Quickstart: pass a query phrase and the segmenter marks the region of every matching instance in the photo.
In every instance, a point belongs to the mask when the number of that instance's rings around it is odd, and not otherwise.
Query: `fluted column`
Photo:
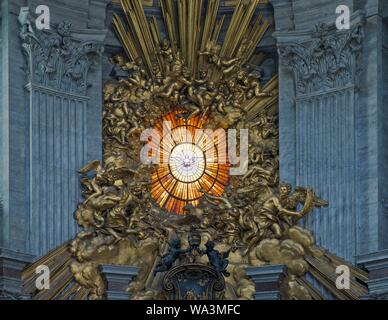
[[[30,136],[29,167],[29,227],[30,231],[29,250],[39,256],[58,246],[76,234],[77,228],[73,215],[77,204],[81,200],[79,178],[76,171],[91,160],[89,140],[100,136],[100,132],[89,125],[90,117],[96,122],[101,121],[101,102],[96,106],[91,100],[92,95],[101,96],[100,87],[94,88],[90,78],[93,65],[100,65],[103,43],[98,41],[101,36],[86,34],[89,40],[82,40],[85,36],[73,29],[71,22],[63,21],[47,32],[35,30],[32,26],[32,33],[28,26],[34,25],[27,20],[21,22],[21,39],[27,62],[27,84],[28,98],[26,108],[29,112],[29,132]],[[94,76],[101,76],[99,72]],[[90,112],[94,109],[94,115]]]
[[[101,127],[102,123],[102,75],[101,53],[106,32],[105,15],[108,0],[79,1],[75,0],[60,1],[44,0],[5,0],[1,2],[0,51],[1,60],[0,77],[0,150],[0,265],[4,271],[0,272],[0,294],[10,292],[17,298],[17,286],[23,266],[73,237],[76,231],[73,213],[80,199],[80,186],[77,170],[90,160],[101,159],[102,149]],[[47,5],[50,10],[50,30],[36,30],[33,16],[21,17],[22,24],[18,21],[20,10],[27,5],[33,14],[38,5]]]
[[[357,251],[357,179],[358,175],[356,149],[356,117],[358,108],[359,70],[362,53],[364,26],[363,14],[360,10],[352,15],[351,30],[338,31],[334,26],[335,14],[333,14],[333,23],[318,25],[312,30],[303,29],[304,24],[295,17],[293,31],[278,30],[275,34],[278,42],[280,65],[279,69],[280,87],[279,123],[280,129],[280,170],[281,180],[287,181],[298,186],[308,186],[313,188],[318,195],[329,202],[329,207],[316,210],[303,221],[304,225],[315,233],[317,243],[349,261],[355,262]],[[285,10],[285,2],[275,1],[275,16],[281,17],[279,10]],[[293,2],[294,15],[300,15],[300,12],[295,12],[295,7],[302,4]],[[314,6],[314,13],[319,6]]]

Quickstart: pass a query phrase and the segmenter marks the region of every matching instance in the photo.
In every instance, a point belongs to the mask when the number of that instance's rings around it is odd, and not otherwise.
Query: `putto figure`
[[[208,50],[209,51],[199,52],[199,56],[204,56],[208,57],[208,60],[209,64],[213,64],[219,68],[225,76],[229,74],[233,71],[234,71],[237,66],[237,63],[241,60],[239,57],[230,59],[222,58],[220,55],[221,50],[221,46],[212,44]]]
[[[203,253],[207,255],[209,262],[216,270],[220,275],[222,274],[227,277],[229,277],[231,273],[227,272],[227,268],[229,264],[228,257],[230,253],[232,250],[222,253],[214,249],[216,244],[212,241],[208,241],[205,245],[206,249]]]
[[[85,298],[102,299],[107,287],[98,266],[106,264],[139,267],[139,274],[127,289],[131,299],[160,299],[160,277],[155,275],[171,270],[178,264],[204,264],[205,254],[214,274],[214,268],[226,283],[225,299],[253,299],[254,285],[245,272],[246,267],[274,263],[287,265],[287,273],[284,281],[287,297],[294,299],[311,298],[309,286],[295,285],[308,272],[308,258],[321,258],[325,254],[315,246],[313,237],[309,231],[296,225],[299,219],[311,212],[313,208],[328,205],[325,201],[316,197],[311,189],[297,187],[293,193],[290,185],[279,182],[278,99],[278,79],[275,74],[266,84],[260,75],[250,71],[260,69],[259,65],[251,66],[252,61],[258,61],[257,48],[269,25],[261,15],[254,14],[260,1],[242,2],[227,30],[222,45],[220,36],[223,21],[218,19],[216,1],[207,1],[207,8],[190,4],[193,17],[182,16],[183,11],[177,12],[161,1],[167,38],[161,40],[158,28],[159,18],[150,22],[139,8],[141,1],[122,0],[128,25],[124,25],[119,16],[114,16],[114,25],[127,57],[113,57],[113,80],[105,86],[103,124],[103,161],[95,161],[81,169],[84,201],[79,206],[75,214],[77,222],[83,229],[70,244],[70,260],[57,259],[71,270],[58,269],[57,278],[66,276],[67,294],[83,294]],[[169,141],[169,135],[164,138],[168,145],[182,144],[181,127],[240,130],[249,129],[250,148],[247,163],[249,170],[245,176],[231,176],[229,163],[220,171],[219,157],[210,159],[203,147],[205,168],[201,177],[188,181],[179,181],[173,178],[167,165],[140,165],[139,156],[146,141],[141,138],[143,128],[161,128],[164,117],[177,124],[177,141]],[[179,239],[186,239],[194,224],[205,241],[205,249],[197,237],[192,237],[187,250]],[[191,253],[204,253],[187,263],[180,259]],[[325,259],[324,267],[336,267],[332,260]],[[187,289],[187,298],[193,298],[195,293]],[[183,162],[183,169],[188,170],[188,164]],[[53,297],[58,298],[57,285]],[[94,177],[85,176],[93,171]],[[166,151],[167,159],[172,154]]]
[[[164,272],[170,270],[175,262],[184,254],[188,251],[184,249],[181,249],[181,242],[179,238],[173,238],[170,242],[169,244],[167,253],[162,256],[161,258],[161,262],[155,267],[154,271],[154,275],[155,275],[160,272]]]

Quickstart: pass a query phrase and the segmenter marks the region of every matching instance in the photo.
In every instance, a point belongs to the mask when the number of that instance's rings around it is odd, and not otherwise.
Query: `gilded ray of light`
[[[199,116],[187,120],[180,116],[182,111],[175,111],[166,115],[156,123],[155,128],[161,138],[159,156],[159,164],[151,176],[152,184],[151,195],[160,207],[171,213],[180,214],[185,214],[187,205],[197,206],[203,194],[202,190],[217,197],[222,195],[229,180],[229,165],[226,160],[226,136],[218,134],[215,140],[210,132],[204,129],[207,119]]]
[[[198,56],[198,52],[203,52],[212,44],[220,43],[219,37],[225,21],[225,15],[218,17],[221,0],[214,0],[206,2],[202,0],[160,0],[160,6],[167,37],[170,42],[174,55],[180,50],[192,75],[196,75],[200,69],[208,69],[212,81],[217,81],[222,75],[214,65],[209,65],[204,57]],[[156,18],[152,18],[150,22],[145,15],[142,0],[120,0],[126,18],[124,22],[118,15],[114,13],[113,25],[126,53],[131,60],[141,56],[149,73],[153,77],[152,61],[157,61],[162,70],[164,69],[161,63],[158,53],[161,37],[157,27]],[[235,4],[235,9],[221,45],[221,56],[229,58],[239,56],[241,65],[248,63],[255,49],[262,39],[269,26],[268,22],[264,20],[262,14],[254,15],[259,5],[267,2],[269,0],[237,0]],[[245,53],[241,57],[239,49],[246,45]],[[203,20],[201,16],[202,12],[205,12]]]

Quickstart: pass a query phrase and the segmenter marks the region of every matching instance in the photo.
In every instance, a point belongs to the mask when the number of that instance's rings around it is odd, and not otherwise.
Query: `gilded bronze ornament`
[[[279,162],[277,106],[278,80],[276,76],[266,83],[262,81],[260,71],[250,64],[250,59],[269,26],[261,14],[255,16],[260,0],[238,2],[222,44],[218,37],[225,18],[216,19],[220,0],[208,1],[203,22],[201,18],[202,0],[182,1],[161,0],[161,7],[168,38],[161,39],[155,20],[149,24],[140,0],[122,0],[121,4],[127,18],[128,26],[116,15],[113,23],[127,56],[112,57],[113,70],[117,80],[106,84],[104,90],[104,118],[103,122],[104,162],[95,161],[80,170],[84,199],[75,213],[76,220],[83,229],[69,245],[71,256],[67,258],[75,288],[84,292],[82,298],[103,299],[105,286],[98,268],[102,264],[113,264],[139,267],[139,276],[129,285],[128,292],[130,299],[163,299],[162,287],[170,293],[169,298],[200,299],[201,294],[189,290],[179,291],[175,284],[177,275],[187,272],[181,266],[180,257],[188,246],[188,237],[193,227],[202,236],[198,251],[205,252],[190,268],[197,271],[206,266],[206,281],[226,282],[222,299],[253,299],[254,283],[245,273],[245,267],[269,264],[283,264],[287,266],[287,274],[282,289],[283,299],[314,299],[315,291],[304,282],[304,274],[316,271],[313,259],[333,269],[338,262],[327,258],[329,254],[316,246],[313,235],[297,223],[315,208],[329,205],[308,188],[297,187],[294,192],[289,184],[279,182]],[[228,176],[228,166],[224,166],[217,177],[200,162],[197,170],[208,170],[209,178],[201,180],[193,172],[194,180],[179,181],[179,170],[168,165],[145,165],[139,162],[140,151],[146,142],[141,142],[141,132],[147,128],[157,128],[166,117],[179,126],[201,125],[214,129],[249,129],[249,147],[248,170],[244,176]],[[169,276],[162,281],[162,273],[170,270]],[[95,171],[95,176],[85,176],[90,171]],[[215,297],[223,287],[210,294]],[[352,284],[357,289],[354,278]]]

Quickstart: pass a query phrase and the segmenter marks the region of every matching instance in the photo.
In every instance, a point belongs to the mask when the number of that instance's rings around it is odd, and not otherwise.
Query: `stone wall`
[[[77,170],[86,163],[95,159],[101,159],[102,148],[101,133],[102,105],[102,76],[101,51],[106,33],[105,26],[106,0],[81,1],[49,1],[3,0],[1,4],[1,70],[0,145],[1,149],[0,166],[0,197],[2,201],[2,208],[0,214],[0,263],[12,258],[12,252],[15,252],[15,259],[22,257],[27,261],[38,258],[74,236],[76,230],[73,214],[80,199],[80,188]],[[24,38],[19,35],[23,27],[18,20],[21,7],[26,6],[30,8],[33,17],[36,5],[49,5],[51,16],[51,29],[46,31],[24,29]],[[70,30],[64,30],[71,24]]]
[[[358,256],[386,248],[387,220],[383,207],[383,200],[386,193],[386,125],[385,104],[386,79],[382,71],[387,58],[383,43],[386,38],[384,19],[386,12],[385,1],[336,1],[272,0],[275,9],[276,33],[280,55],[280,153],[281,179],[297,185],[311,186],[321,196],[329,201],[329,207],[316,211],[303,223],[315,233],[319,245],[356,264]],[[351,9],[351,29],[339,31],[335,27],[335,7],[344,3]]]

